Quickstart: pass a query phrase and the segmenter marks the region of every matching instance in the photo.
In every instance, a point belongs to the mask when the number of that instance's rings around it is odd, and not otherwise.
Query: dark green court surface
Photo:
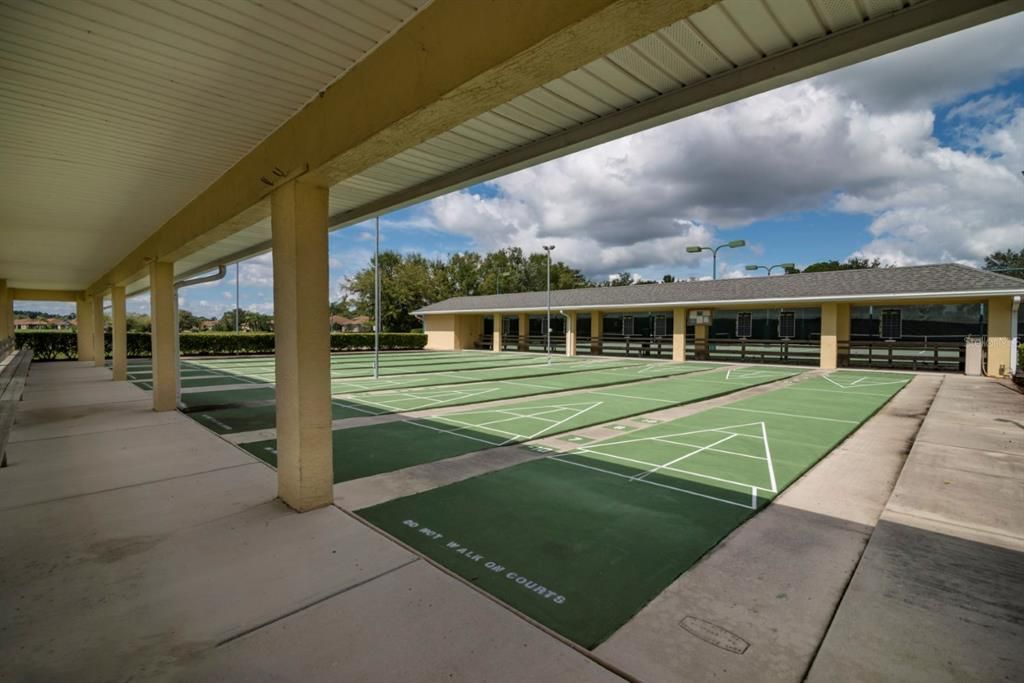
[[[747,369],[717,369],[697,375],[677,377],[513,404],[474,409],[440,416],[334,431],[334,477],[336,483],[499,446],[514,444],[725,394],[798,374],[799,370],[769,368]],[[275,439],[242,445],[246,450],[267,461],[277,445]]]
[[[275,397],[274,387],[265,385],[250,388],[238,389],[229,389],[182,393],[181,400],[189,410],[201,408],[212,409],[239,407],[243,404],[264,401],[273,401]]]
[[[747,518],[754,514],[867,420],[910,380],[907,375],[837,372],[826,378],[814,378],[724,406],[581,446],[577,449],[359,511],[364,518],[512,606],[587,648],[594,648]],[[684,383],[697,379],[683,377],[669,382]]]
[[[230,434],[269,428],[274,428],[276,424],[276,404],[269,404],[189,411],[189,416],[219,434]],[[365,411],[355,409],[338,401],[332,401],[332,419],[334,420],[367,415]]]

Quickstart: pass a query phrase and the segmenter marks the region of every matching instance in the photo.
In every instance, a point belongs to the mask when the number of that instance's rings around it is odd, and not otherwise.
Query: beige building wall
[[[686,358],[686,329],[688,312],[686,308],[675,308],[673,311],[673,331],[672,354],[672,360],[678,362],[685,362]]]
[[[427,343],[425,348],[429,350],[449,351],[455,349],[455,314],[450,314],[424,315],[424,329],[427,335]]]
[[[987,346],[988,350],[987,367],[987,374],[991,376],[1006,376],[1011,366],[1011,355],[1017,351],[1012,346],[1013,331],[1011,323],[1013,300],[1011,296],[988,299],[987,308]]]

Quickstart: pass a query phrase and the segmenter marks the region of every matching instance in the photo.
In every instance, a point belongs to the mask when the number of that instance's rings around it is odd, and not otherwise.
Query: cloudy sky
[[[510,245],[537,252],[542,243],[556,244],[555,255],[595,279],[627,269],[649,278],[707,276],[711,262],[684,252],[687,244],[746,239],[748,248],[721,251],[720,274],[743,277],[745,264],[798,263],[866,255],[899,265],[951,261],[977,265],[991,251],[1024,246],[1024,15],[1016,15],[603,145],[397,212],[382,219],[383,248],[436,256],[467,250],[487,251]],[[372,253],[372,227],[363,224],[330,235],[332,297],[345,277],[366,266]],[[241,265],[241,307],[266,312],[272,311],[271,258],[266,254]],[[234,306],[234,271],[223,284],[192,288],[184,294],[182,306],[202,315],[218,315]],[[145,311],[149,303],[144,296],[133,299],[132,309]]]

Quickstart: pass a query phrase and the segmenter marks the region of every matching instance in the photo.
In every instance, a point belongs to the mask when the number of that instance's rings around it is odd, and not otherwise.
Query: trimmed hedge
[[[273,333],[181,333],[178,338],[182,356],[211,355],[271,354],[275,350]],[[15,333],[17,348],[28,347],[32,349],[37,360],[77,359],[77,333],[73,331],[43,330],[20,330]],[[381,333],[381,350],[410,350],[425,348],[427,335],[418,333]],[[331,333],[331,351],[348,351],[373,349],[374,340],[373,333]],[[134,358],[151,356],[151,338],[149,333],[127,333],[128,356]],[[112,357],[112,335],[108,332],[105,339],[106,357]]]

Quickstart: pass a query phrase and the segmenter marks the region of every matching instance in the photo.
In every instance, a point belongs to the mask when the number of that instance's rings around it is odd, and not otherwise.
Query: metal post
[[[374,260],[375,282],[374,309],[375,316],[374,333],[374,351],[373,374],[374,379],[379,379],[379,363],[381,315],[381,293],[380,270],[379,257],[380,259],[380,224],[378,215],[375,222],[375,255]]]
[[[552,361],[551,342],[551,251],[556,247],[553,245],[544,245],[543,248],[547,253],[547,315],[546,340],[547,362],[550,365]]]
[[[239,334],[239,317],[242,313],[242,308],[240,304],[239,291],[239,263],[237,260],[234,264],[234,334]]]

